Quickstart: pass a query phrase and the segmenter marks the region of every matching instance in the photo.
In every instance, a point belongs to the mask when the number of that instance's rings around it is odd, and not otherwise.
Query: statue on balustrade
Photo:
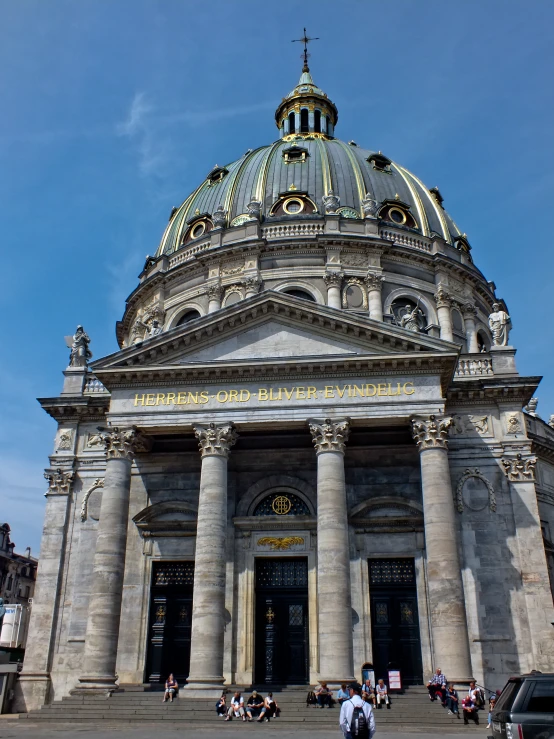
[[[508,342],[509,332],[511,328],[511,320],[509,315],[500,308],[500,304],[494,303],[492,307],[493,311],[489,316],[489,325],[492,335],[494,346],[507,346]]]

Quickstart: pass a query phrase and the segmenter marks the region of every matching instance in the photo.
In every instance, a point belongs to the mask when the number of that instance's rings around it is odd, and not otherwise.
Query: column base
[[[14,702],[12,708],[12,712],[17,713],[23,713],[38,709],[50,702],[51,681],[49,672],[39,672],[35,673],[29,672],[22,672],[19,677],[15,685],[15,691]]]
[[[111,693],[116,692],[119,688],[117,681],[117,676],[113,675],[100,676],[97,675],[93,676],[84,676],[79,678],[79,684],[70,691],[70,695],[99,694]]]
[[[219,698],[224,690],[224,677],[195,678],[189,679],[184,687],[184,691],[188,697],[195,698]]]

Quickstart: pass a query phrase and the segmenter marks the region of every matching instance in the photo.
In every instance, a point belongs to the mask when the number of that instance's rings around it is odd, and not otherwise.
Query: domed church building
[[[27,711],[67,695],[162,684],[172,671],[190,698],[220,696],[222,686],[335,684],[361,678],[362,669],[374,669],[376,679],[398,668],[403,685],[425,684],[437,666],[454,682],[500,687],[512,673],[554,670],[552,571],[554,551],[554,429],[537,416],[534,395],[540,378],[519,376],[508,308],[475,264],[470,242],[445,209],[442,194],[383,153],[337,138],[338,108],[314,81],[305,62],[299,82],[276,108],[277,140],[208,171],[203,182],[172,213],[155,255],[148,258],[116,328],[119,351],[92,362],[87,331],[77,327],[60,395],[39,401],[59,426],[46,476],[49,482],[38,579],[18,702]]]

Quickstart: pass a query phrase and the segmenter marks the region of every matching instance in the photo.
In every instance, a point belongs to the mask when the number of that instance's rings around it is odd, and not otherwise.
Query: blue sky
[[[197,2],[181,0],[0,0],[0,231],[3,251],[0,342],[0,519],[9,521],[19,552],[29,545],[38,551],[46,485],[42,477],[56,426],[34,399],[59,393],[68,353],[63,340],[81,322],[91,336],[95,359],[116,349],[115,322],[121,317],[126,296],[134,289],[146,255],[154,253],[173,205],[178,205],[216,163],[224,164],[278,137],[272,114],[278,102],[296,83],[301,68],[299,39],[303,26],[322,40],[312,43],[312,75],[339,107],[338,137],[381,151],[417,174],[429,186],[439,186],[447,208],[471,241],[475,261],[507,302],[514,323],[512,337],[521,374],[544,375],[538,410],[545,419],[554,412],[553,349],[550,313],[553,265],[551,213],[554,198],[553,93],[552,89],[554,5],[550,0],[423,0],[259,3],[248,0]]]

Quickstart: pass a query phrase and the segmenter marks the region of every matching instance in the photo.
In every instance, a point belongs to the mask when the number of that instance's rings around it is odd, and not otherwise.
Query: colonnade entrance
[[[256,562],[255,576],[256,588],[256,597],[255,682],[259,684],[306,684],[309,678],[308,611],[308,570],[306,558],[259,558]]]

